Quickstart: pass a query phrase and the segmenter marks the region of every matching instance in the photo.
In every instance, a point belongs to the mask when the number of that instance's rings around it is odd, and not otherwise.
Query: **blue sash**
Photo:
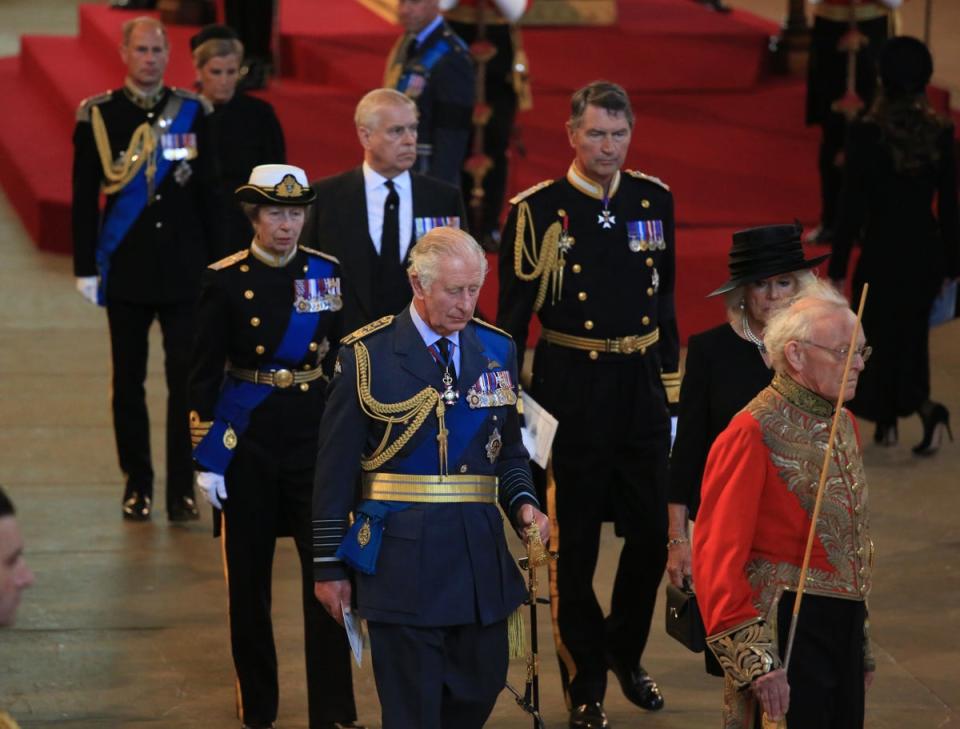
[[[133,178],[117,195],[109,213],[103,222],[96,249],[96,261],[100,279],[97,296],[99,305],[104,306],[106,302],[106,290],[111,258],[149,202],[147,198],[146,163]],[[191,127],[201,104],[193,99],[184,99],[171,95],[170,99],[177,98],[182,100],[181,109],[164,133],[186,133]],[[159,188],[174,163],[158,153],[154,182],[155,188]]]
[[[236,442],[227,435],[229,429],[237,439],[248,429],[251,413],[270,395],[274,388],[269,385],[245,382],[226,376],[224,380],[218,401],[214,410],[214,421],[208,433],[193,451],[194,458],[204,470],[224,474],[233,458]],[[301,360],[315,334],[321,312],[301,313],[292,305],[290,319],[282,340],[266,369],[279,369]],[[306,277],[312,279],[333,277],[337,274],[332,262],[310,255]]]
[[[356,508],[356,518],[353,525],[344,537],[335,556],[363,574],[375,574],[376,561],[381,545],[386,519],[390,512],[406,510],[411,505],[405,503],[364,500]],[[488,417],[485,408],[470,408],[463,396],[453,407],[446,410],[446,424],[448,431],[448,463],[456,463]],[[396,457],[389,462],[394,473],[436,475],[440,473],[439,455],[435,438],[422,438],[419,446],[410,454],[403,458]],[[476,326],[476,332],[484,347],[483,355],[488,361],[509,362],[510,340],[503,335],[481,326]],[[365,528],[369,533],[361,541],[360,532]],[[422,427],[437,427],[428,420]]]
[[[404,72],[398,82],[396,89],[401,93],[405,93],[410,83],[411,77],[415,75],[421,75],[428,78],[433,68],[452,48],[451,44],[444,38],[441,39],[427,49],[427,50],[412,67]]]

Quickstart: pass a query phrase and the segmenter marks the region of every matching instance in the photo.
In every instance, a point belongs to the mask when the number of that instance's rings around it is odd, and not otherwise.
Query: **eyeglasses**
[[[835,354],[841,360],[846,358],[849,351],[849,347],[845,346],[838,348],[832,348],[824,346],[808,340],[800,340],[804,343]],[[855,354],[859,355],[866,364],[872,354],[872,347],[867,344],[855,350]]]

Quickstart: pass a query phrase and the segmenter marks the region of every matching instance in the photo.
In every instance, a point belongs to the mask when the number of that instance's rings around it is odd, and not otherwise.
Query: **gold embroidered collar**
[[[771,384],[774,389],[789,402],[795,406],[811,414],[822,417],[831,417],[834,411],[833,404],[802,386],[786,374],[777,372]]]
[[[255,241],[251,243],[250,250],[253,256],[261,262],[270,267],[281,268],[287,265],[297,253],[298,246],[294,245],[287,253],[281,256],[268,251],[261,247]]]
[[[165,89],[162,83],[151,89],[144,90],[136,86],[131,79],[127,77],[124,84],[123,90],[128,99],[141,109],[149,110],[156,106],[160,101],[165,91]]]
[[[570,165],[567,173],[566,178],[573,187],[584,194],[598,200],[604,200],[604,194],[603,187],[585,176],[578,170],[575,162]],[[615,174],[611,182],[607,199],[613,198],[619,187],[621,176],[619,169]]]

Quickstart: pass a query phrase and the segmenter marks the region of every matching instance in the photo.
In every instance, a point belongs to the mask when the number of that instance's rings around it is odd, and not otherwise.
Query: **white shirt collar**
[[[375,170],[364,160],[362,167],[366,191],[370,191],[384,185],[388,179],[384,176]],[[391,180],[398,189],[405,189],[411,186],[411,180],[409,170],[406,170]]]
[[[428,348],[444,337],[434,331],[419,314],[413,302],[411,302],[410,307],[411,318],[417,330]],[[445,337],[455,345],[455,352],[459,345],[459,336],[460,332],[456,331]]]

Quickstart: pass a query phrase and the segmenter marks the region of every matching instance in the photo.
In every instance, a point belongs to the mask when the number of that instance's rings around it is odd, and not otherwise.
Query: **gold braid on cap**
[[[354,349],[356,357],[357,386],[361,407],[364,413],[375,420],[386,423],[386,429],[379,445],[369,457],[361,459],[361,466],[366,472],[375,470],[395,456],[417,432],[434,409],[438,420],[439,430],[437,437],[441,475],[447,475],[447,441],[448,431],[445,426],[445,406],[439,391],[428,386],[406,400],[396,403],[381,403],[372,396],[370,385],[371,377],[371,366],[369,352],[362,342],[355,342]],[[402,423],[409,423],[393,443],[387,445],[393,426]]]
[[[103,193],[109,195],[123,189],[138,173],[145,163],[147,165],[146,176],[148,190],[152,190],[157,164],[157,141],[150,124],[144,122],[134,130],[127,148],[115,163],[112,157],[110,145],[106,127],[98,106],[92,106],[91,119],[93,133],[101,163],[105,182],[102,187]]]
[[[548,227],[538,251],[532,213],[528,203],[524,201],[518,205],[516,231],[514,245],[514,271],[519,280],[528,282],[540,279],[539,289],[533,307],[533,311],[539,311],[545,302],[548,286],[550,287],[551,303],[556,303],[560,300],[565,262],[565,256],[559,245],[562,228],[560,221],[555,222]],[[530,239],[528,244],[525,233],[529,219]],[[524,263],[534,269],[529,273],[524,272]]]

